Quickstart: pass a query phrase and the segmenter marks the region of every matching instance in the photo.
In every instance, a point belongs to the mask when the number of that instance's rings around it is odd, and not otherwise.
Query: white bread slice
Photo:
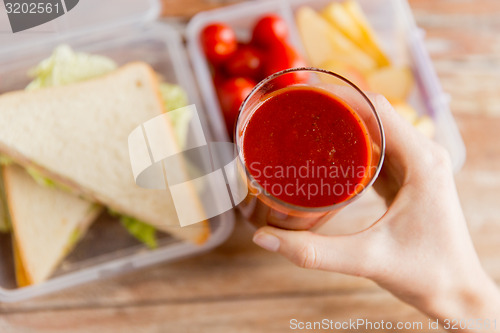
[[[12,224],[17,279],[20,286],[41,283],[53,274],[58,265],[74,246],[102,210],[102,208],[61,190],[38,185],[27,172],[17,165],[10,165],[3,168],[3,177],[6,190],[6,200]]]
[[[128,151],[128,135],[139,125],[165,111],[161,100],[156,73],[146,63],[131,63],[107,75],[94,79],[66,86],[48,88],[35,91],[20,91],[0,95],[0,150],[25,167],[29,167],[70,188],[87,199],[107,206],[114,211],[140,220],[180,238],[200,243],[206,240],[210,232],[209,225],[205,222],[183,228],[177,227],[177,214],[169,191],[140,188],[135,184],[131,169]],[[203,209],[193,190],[192,208],[196,210]],[[171,138],[175,141],[172,129]]]

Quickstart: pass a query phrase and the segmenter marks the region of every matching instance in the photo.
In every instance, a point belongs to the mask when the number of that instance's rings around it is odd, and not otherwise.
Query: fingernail
[[[255,234],[253,238],[253,242],[259,246],[269,251],[274,252],[278,251],[278,250],[280,246],[280,240],[275,236],[271,234],[264,232],[260,232]]]

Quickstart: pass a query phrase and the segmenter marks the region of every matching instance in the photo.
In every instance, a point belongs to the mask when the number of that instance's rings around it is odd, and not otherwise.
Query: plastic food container
[[[226,133],[220,130],[222,118],[204,113],[181,38],[177,32],[165,24],[151,22],[159,15],[160,7],[158,1],[85,0],[80,2],[72,11],[50,23],[15,35],[9,32],[10,28],[5,18],[4,6],[0,6],[0,76],[0,93],[24,88],[29,81],[27,71],[50,54],[57,45],[65,43],[80,51],[108,56],[121,64],[133,61],[143,61],[151,65],[167,82],[179,84],[187,91],[190,103],[196,104],[202,120],[207,141],[227,141]],[[10,235],[0,235],[0,302],[13,302],[27,299],[91,281],[154,264],[200,254],[213,248],[225,241],[233,229],[234,212],[228,212],[210,220],[212,235],[206,243],[199,246],[175,239],[165,234],[159,237],[159,247],[154,250],[149,250],[129,235],[125,229],[112,217],[104,215],[92,226],[87,234],[63,263],[53,277],[43,284],[21,288],[16,287]]]
[[[395,64],[403,64],[411,66],[417,84],[412,93],[409,101],[419,113],[429,115],[434,121],[436,128],[435,140],[447,149],[450,153],[455,171],[459,170],[465,162],[465,146],[449,108],[449,98],[443,91],[423,42],[424,34],[422,30],[417,28],[408,3],[403,0],[358,0],[378,36],[383,48]],[[202,29],[207,25],[213,22],[223,22],[231,26],[235,31],[240,40],[249,40],[252,27],[259,18],[268,13],[278,13],[288,24],[291,34],[291,42],[305,56],[295,21],[295,12],[301,5],[307,5],[317,10],[323,9],[330,3],[338,0],[272,0],[247,2],[206,12],[199,13],[188,23],[187,34],[189,55],[194,67],[199,86],[203,87],[202,96],[208,110],[220,110],[219,104],[212,81],[208,63],[202,52],[199,37]]]

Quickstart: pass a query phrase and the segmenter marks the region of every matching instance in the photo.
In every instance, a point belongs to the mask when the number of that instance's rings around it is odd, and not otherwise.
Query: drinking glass
[[[320,69],[312,68],[295,68],[282,71],[274,74],[260,82],[252,91],[240,107],[234,135],[238,155],[237,160],[238,177],[249,188],[245,199],[237,206],[243,215],[257,227],[267,225],[293,230],[307,230],[317,227],[329,219],[342,208],[360,197],[375,181],[383,164],[385,148],[384,130],[379,116],[369,98],[354,84],[347,79],[335,73]],[[267,192],[254,178],[250,172],[244,158],[243,143],[245,132],[245,128],[255,111],[261,106],[272,93],[280,89],[285,89],[297,85],[307,86],[321,89],[347,104],[363,123],[368,133],[368,152],[371,156],[364,180],[352,195],[343,201],[329,206],[321,207],[305,207],[295,205],[280,199]],[[295,83],[297,76],[304,77],[308,78],[306,83]]]

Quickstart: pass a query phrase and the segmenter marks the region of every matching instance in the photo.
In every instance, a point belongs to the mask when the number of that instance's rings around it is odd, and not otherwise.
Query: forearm
[[[486,274],[482,274],[481,278],[477,279],[473,285],[451,288],[440,295],[433,297],[422,311],[433,318],[438,319],[442,327],[452,332],[500,332],[500,291],[496,285]]]

